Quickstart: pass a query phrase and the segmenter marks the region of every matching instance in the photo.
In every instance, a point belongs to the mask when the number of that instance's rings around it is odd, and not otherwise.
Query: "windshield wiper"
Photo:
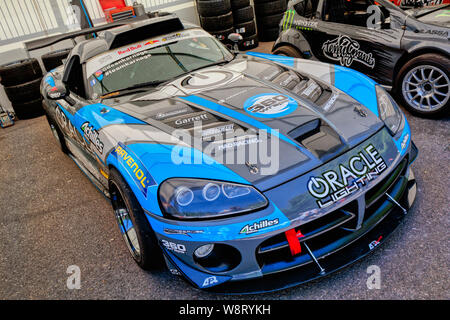
[[[154,87],[161,84],[172,80],[173,79],[169,79],[167,80],[149,81],[147,82],[139,83],[132,86],[116,90],[111,92],[106,93],[100,97],[102,98],[100,99],[104,99],[110,96],[113,97],[123,96],[123,95],[131,93],[130,91],[143,91],[137,89],[143,89],[147,87]]]

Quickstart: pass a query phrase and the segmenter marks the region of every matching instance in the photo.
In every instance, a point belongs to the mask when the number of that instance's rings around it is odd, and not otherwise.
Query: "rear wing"
[[[92,34],[96,37],[98,32],[130,24],[130,23],[142,21],[153,18],[166,16],[171,14],[164,12],[154,12],[152,13],[147,13],[147,14],[130,19],[114,22],[99,26],[66,33],[26,42],[24,43],[26,51],[31,51],[39,49],[50,46],[56,43],[66,40],[71,39],[75,42],[75,38],[81,36]]]

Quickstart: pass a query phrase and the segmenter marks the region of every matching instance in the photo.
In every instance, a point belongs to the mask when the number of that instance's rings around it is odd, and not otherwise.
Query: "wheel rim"
[[[130,211],[126,204],[120,191],[116,184],[115,186],[116,190],[111,193],[111,197],[116,220],[118,224],[121,233],[126,244],[128,249],[135,259],[140,259],[140,247],[135,228],[129,213]]]
[[[422,112],[430,112],[438,110],[447,105],[450,97],[450,81],[445,72],[435,66],[427,65],[422,65],[412,69],[405,75],[402,86],[402,90],[403,96],[408,104],[415,109]]]

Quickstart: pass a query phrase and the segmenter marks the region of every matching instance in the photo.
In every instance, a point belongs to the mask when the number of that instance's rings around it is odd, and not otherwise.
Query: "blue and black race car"
[[[330,273],[366,255],[386,239],[407,213],[415,198],[416,185],[411,165],[417,154],[407,120],[390,95],[372,80],[357,72],[343,67],[288,57],[251,52],[244,54],[231,51],[199,27],[183,22],[171,14],[126,23],[97,33],[95,38],[77,43],[64,64],[45,75],[41,87],[48,123],[62,150],[67,153],[110,200],[123,239],[133,258],[140,267],[150,270],[163,261],[172,273],[183,277],[198,288],[229,293],[260,292],[286,288]]]

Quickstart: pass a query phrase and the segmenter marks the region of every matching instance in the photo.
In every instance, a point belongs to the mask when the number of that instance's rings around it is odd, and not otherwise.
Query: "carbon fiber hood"
[[[379,130],[384,125],[371,111],[343,92],[305,73],[260,58],[245,56],[240,56],[233,61],[222,66],[210,67],[177,79],[170,83],[150,91],[107,101],[113,107],[140,119],[163,131],[180,138],[179,128],[183,130],[193,140],[184,142],[194,145],[198,150],[202,145],[202,151],[223,164],[262,190],[266,190],[315,168],[336,157],[362,142]],[[251,154],[255,152],[249,145],[261,145],[265,140],[267,148],[266,154],[277,161],[275,173],[269,170],[267,160]],[[224,157],[217,154],[218,149],[226,154],[240,150],[245,154],[245,161],[225,161]],[[261,133],[261,129],[269,132],[267,138]],[[213,144],[216,148],[207,148]]]

